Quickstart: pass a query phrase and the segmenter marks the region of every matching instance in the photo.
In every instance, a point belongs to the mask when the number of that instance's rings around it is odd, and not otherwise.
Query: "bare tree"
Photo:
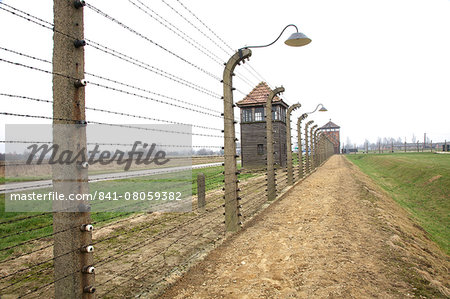
[[[346,142],[345,148],[347,149],[351,148],[351,141],[349,137],[347,137]]]

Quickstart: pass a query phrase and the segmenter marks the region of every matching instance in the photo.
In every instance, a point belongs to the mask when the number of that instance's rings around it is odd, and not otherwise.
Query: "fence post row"
[[[316,169],[318,165],[318,157],[319,153],[318,144],[318,135],[317,135],[320,129],[318,128],[317,127],[314,131],[314,156],[313,165],[314,169]]]
[[[299,178],[304,178],[305,174],[304,166],[303,161],[302,145],[301,130],[301,121],[307,118],[309,114],[305,113],[298,118],[297,123],[297,127],[298,137],[297,135],[298,143],[298,160],[299,174]]]
[[[84,149],[86,158],[86,146],[84,74],[84,44],[83,1],[65,1],[53,0],[54,24],[53,73],[53,139],[54,143],[59,145],[61,150],[68,150],[74,152]],[[89,206],[83,202],[71,203],[65,203],[53,202],[54,262],[55,298],[93,298],[95,290],[94,284],[92,244],[91,219]],[[54,191],[63,194],[84,194],[89,193],[87,169],[79,167],[84,161],[79,160],[75,165],[53,165],[53,181]],[[73,211],[74,207],[79,212],[61,212],[61,209],[69,209]],[[62,128],[56,125],[71,125],[73,128]],[[69,36],[77,37],[73,41]],[[66,36],[57,32],[65,32]],[[54,74],[64,74],[60,76]]]
[[[314,132],[313,132],[317,126],[316,124],[310,128],[310,158],[308,168],[309,166],[309,173],[313,170],[314,160],[314,156],[315,146],[314,141],[315,143],[314,136]]]
[[[327,159],[333,155],[334,153],[334,146],[332,142],[329,138],[328,136],[324,135],[325,137],[326,142],[325,143],[325,150],[326,152],[325,159]]]
[[[321,161],[321,142],[320,137],[321,139],[321,134],[320,130],[317,130],[316,135],[317,152],[316,155],[317,157],[316,162],[317,168],[320,165]]]
[[[320,137],[322,144],[322,162],[321,160],[320,164],[323,164],[327,158],[327,139],[325,133],[321,132],[320,133]]]
[[[314,126],[310,128],[310,163],[309,167],[311,173],[314,169],[314,157],[315,148],[314,131],[316,126],[317,128],[317,125],[314,125]]]
[[[309,145],[309,141],[308,134],[309,130],[308,130],[310,125],[315,121],[312,120],[308,122],[307,122],[305,126],[305,175],[309,173],[310,171],[309,166],[310,160],[310,156],[309,149],[310,151]]]
[[[321,164],[322,164],[326,161],[327,157],[327,135],[326,137],[325,133],[321,132],[322,149],[322,159]]]
[[[62,1],[54,0],[54,30],[53,74],[63,74],[64,76],[53,75],[53,124],[75,124],[77,128],[70,137],[54,133],[54,142],[60,145],[65,144],[68,150],[76,151],[80,149],[86,150],[86,134],[84,78],[84,22],[83,11],[84,1]],[[54,240],[54,254],[55,298],[93,298],[95,277],[93,269],[92,238],[91,229],[85,229],[91,222],[90,207],[83,202],[77,206],[78,212],[64,213],[54,209],[53,218]],[[236,145],[234,110],[232,79],[235,67],[243,61],[251,56],[251,50],[243,49],[233,55],[225,65],[223,74],[224,128],[224,179],[225,223],[226,231],[233,232],[240,229],[239,196]],[[89,193],[87,170],[76,166],[86,162],[79,160],[76,164],[62,167],[54,166],[53,182],[55,191],[62,193]],[[277,94],[285,91],[281,86],[272,91],[267,99],[266,108],[267,168],[267,200],[273,200],[276,196],[275,182],[272,101]],[[301,177],[310,172],[312,167],[317,167],[318,143],[317,131],[313,132],[317,125],[308,130],[313,121],[308,122],[305,127],[306,162],[303,170],[300,122],[308,116],[304,114],[298,120],[299,168]],[[288,148],[288,184],[293,185],[293,174],[290,117],[293,110],[300,107],[299,103],[288,108],[287,120]],[[198,204],[200,209],[205,210],[205,176],[201,174],[197,177],[198,189]],[[60,182],[59,176],[68,174],[77,178],[72,183]],[[77,37],[72,41],[69,36]],[[311,141],[307,141],[309,132]],[[64,31],[65,35],[57,33]],[[56,208],[61,208],[56,203]]]
[[[318,125],[314,125],[310,130],[310,135],[311,151],[310,168],[312,172],[314,170],[315,160],[316,159],[315,155],[316,149],[315,130],[317,126]]]
[[[317,155],[318,159],[317,160],[317,166],[318,168],[321,164],[323,160],[322,154],[323,154],[322,148],[323,142],[322,133],[319,129],[317,132],[317,150],[318,148]]]
[[[274,97],[280,93],[285,91],[284,87],[278,87],[271,91],[267,99],[266,104],[266,130],[267,152],[266,156],[267,162],[267,197],[269,201],[274,200],[276,197],[275,176],[274,163],[274,148],[273,144],[274,144],[273,136],[272,101]]]
[[[446,151],[446,141],[441,143],[437,142],[433,142],[431,139],[429,143],[418,141],[407,143],[406,141],[397,143],[390,141],[390,152],[394,153],[400,151],[405,153],[410,152],[425,152],[428,146],[431,153],[435,152],[434,148],[435,149]],[[378,147],[378,151],[381,155],[386,147],[387,150],[389,147],[389,143],[384,143],[378,142],[376,146]],[[365,153],[369,153],[368,141],[365,145],[366,146]],[[376,154],[376,148],[372,147],[371,148]]]
[[[248,49],[242,49],[234,54],[225,65],[223,76],[223,91],[224,111],[223,115],[224,119],[224,182],[225,218],[225,226],[227,232],[234,232],[240,229],[240,219],[239,204],[237,176],[238,175],[237,164],[236,145],[235,128],[234,109],[235,105],[233,101],[233,95],[232,78],[234,75],[234,69],[242,61],[249,58],[252,52]]]
[[[290,120],[292,111],[301,107],[301,103],[296,103],[289,107],[287,111],[286,118],[286,134],[287,140],[286,144],[287,150],[287,181],[288,185],[293,185],[294,181],[293,168],[292,154],[291,129],[291,123],[290,125],[291,119]]]

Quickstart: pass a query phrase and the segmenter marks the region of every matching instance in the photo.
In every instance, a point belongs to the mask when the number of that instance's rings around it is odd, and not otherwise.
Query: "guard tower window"
[[[263,144],[257,144],[257,154],[259,155],[263,155],[264,153],[264,148]]]
[[[256,107],[255,110],[255,121],[264,121],[264,108],[262,107]]]
[[[281,120],[282,122],[286,122],[286,109],[284,107],[280,107],[281,111]]]
[[[280,120],[279,110],[279,106],[273,106],[272,109],[272,119],[275,120]]]
[[[245,122],[251,122],[253,121],[253,117],[252,108],[247,108],[242,110],[242,121]]]

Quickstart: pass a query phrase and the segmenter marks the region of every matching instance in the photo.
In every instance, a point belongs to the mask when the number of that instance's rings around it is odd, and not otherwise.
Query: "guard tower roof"
[[[267,84],[266,82],[260,82],[245,98],[235,104],[239,107],[254,106],[261,106],[265,104],[266,104],[268,95],[270,94],[271,90],[271,89]],[[279,103],[286,107],[288,107],[288,106],[282,99],[277,96],[275,96],[272,102],[273,103]]]
[[[319,129],[338,129],[341,127],[335,124],[335,123],[331,121],[331,118],[330,121]]]

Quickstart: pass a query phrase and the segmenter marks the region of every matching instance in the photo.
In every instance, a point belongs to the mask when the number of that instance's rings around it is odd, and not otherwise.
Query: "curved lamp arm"
[[[298,33],[298,29],[296,25],[292,24],[290,24],[285,27],[277,38],[272,42],[266,45],[252,46],[246,46],[239,49],[239,51],[243,49],[254,48],[261,48],[270,46],[279,40],[279,39],[287,28],[291,26],[295,27],[297,33]]]
[[[323,104],[319,103],[321,104],[318,104],[314,111],[306,113],[307,114],[311,114],[317,111],[320,105],[322,110],[324,108]]]

